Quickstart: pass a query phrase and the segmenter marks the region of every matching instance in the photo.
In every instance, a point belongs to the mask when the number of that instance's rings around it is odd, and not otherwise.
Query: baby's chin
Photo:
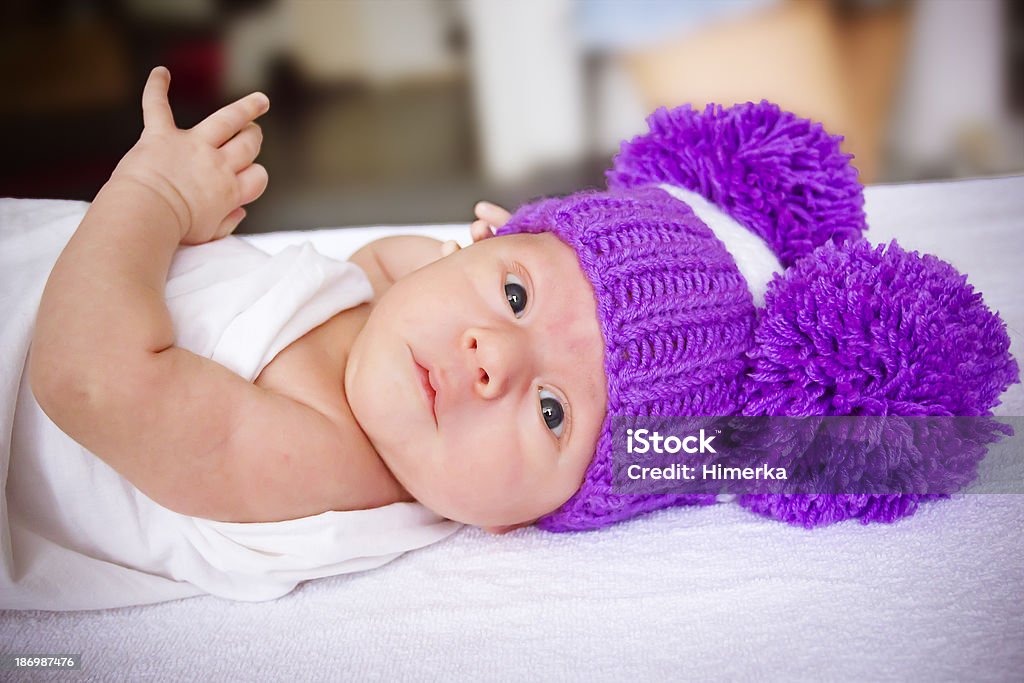
[[[502,535],[518,529],[532,526],[537,520],[535,519],[530,521],[515,524],[492,526],[482,526],[478,527],[484,532],[495,535]]]
[[[409,493],[419,502],[432,511],[441,516],[468,525],[478,527],[492,533],[500,533],[531,525],[544,515],[554,511],[561,506],[556,506],[548,510],[548,505],[535,505],[519,508],[505,507],[497,509],[484,503],[477,502],[473,504],[463,501],[454,501],[444,496],[432,496],[430,492],[417,494],[413,489]]]

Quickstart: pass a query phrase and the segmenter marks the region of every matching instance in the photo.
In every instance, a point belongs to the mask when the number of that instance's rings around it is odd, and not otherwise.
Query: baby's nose
[[[470,367],[473,391],[482,398],[488,399],[500,398],[525,380],[528,373],[527,356],[521,342],[513,332],[508,331],[472,328],[467,330],[463,337],[463,349],[467,354]]]

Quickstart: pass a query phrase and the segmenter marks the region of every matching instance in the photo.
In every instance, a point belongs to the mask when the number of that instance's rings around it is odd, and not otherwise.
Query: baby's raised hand
[[[502,227],[510,217],[510,213],[500,206],[484,201],[479,201],[474,208],[474,213],[477,219],[470,225],[471,237],[474,243],[494,236],[495,229]],[[460,249],[460,245],[454,240],[448,240],[442,244],[441,249],[442,257],[447,256]]]
[[[157,67],[151,72],[142,95],[144,130],[139,140],[120,162],[111,177],[111,182],[133,182],[158,196],[170,206],[178,220],[181,244],[199,244],[223,237],[231,233],[245,216],[244,206],[264,193],[268,180],[266,168],[254,162],[262,143],[262,131],[253,121],[269,109],[269,100],[263,93],[253,93],[222,108],[189,130],[177,129],[167,96],[171,73],[166,68]]]

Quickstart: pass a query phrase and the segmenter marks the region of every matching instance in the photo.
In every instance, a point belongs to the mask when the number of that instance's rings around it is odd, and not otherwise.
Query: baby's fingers
[[[221,147],[230,168],[237,173],[251,164],[259,153],[263,137],[261,127],[254,123],[249,123],[236,135]]]
[[[242,171],[238,173],[236,177],[239,184],[240,198],[239,204],[244,205],[250,203],[262,195],[266,188],[268,183],[268,175],[266,170],[261,164],[252,164]]]
[[[238,207],[225,217],[220,224],[215,233],[213,239],[220,239],[229,235],[235,230],[247,214],[244,208]]]
[[[219,147],[236,135],[249,123],[266,112],[269,108],[269,99],[263,93],[255,92],[222,108],[199,123],[192,130],[208,143],[215,147]]]
[[[500,228],[510,219],[510,213],[501,207],[486,201],[479,201],[474,208],[474,213],[478,219],[485,221],[495,228]]]
[[[170,72],[164,66],[158,66],[151,71],[144,88],[142,96],[142,104],[145,128],[153,130],[164,129],[172,129],[176,128],[168,98],[168,92],[170,80]]]
[[[491,226],[487,221],[481,220],[476,220],[470,226],[471,235],[473,243],[495,236]]]

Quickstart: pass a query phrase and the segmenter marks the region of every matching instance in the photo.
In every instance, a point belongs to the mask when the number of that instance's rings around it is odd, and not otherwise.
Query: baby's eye
[[[516,275],[509,273],[506,277],[504,288],[506,297],[510,306],[515,314],[516,318],[520,318],[525,310],[527,302],[527,296],[525,287],[521,279]]]
[[[556,437],[560,437],[564,429],[564,409],[559,399],[552,393],[543,389],[539,389],[541,412],[548,428],[554,433]]]

